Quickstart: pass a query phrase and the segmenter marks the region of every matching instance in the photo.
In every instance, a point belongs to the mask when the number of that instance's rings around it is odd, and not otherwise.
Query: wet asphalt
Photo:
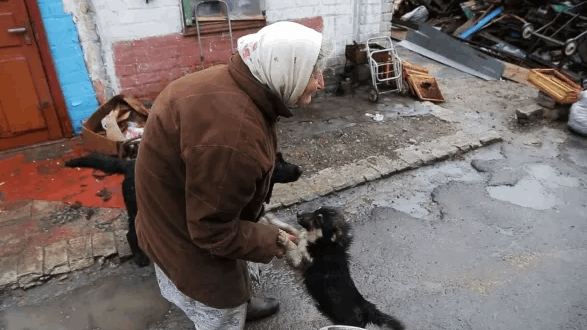
[[[470,153],[461,159],[448,161],[410,171],[319,199],[278,213],[281,218],[293,223],[296,210],[310,210],[324,205],[341,206],[352,226],[355,242],[351,249],[352,262],[351,271],[359,290],[382,310],[394,315],[412,329],[587,329],[587,227],[586,223],[587,141],[557,128],[542,128],[531,134],[542,142],[528,144],[525,136]],[[139,269],[130,262],[117,266],[107,265],[74,275],[60,282],[56,280],[25,292],[7,292],[2,297],[0,328],[13,330],[76,329],[194,329],[189,319],[159,295],[152,267]],[[246,330],[279,329],[317,329],[330,324],[316,309],[302,287],[298,276],[279,260],[261,267],[261,282],[255,288],[258,295],[277,297],[281,302],[280,312],[274,317],[247,324]]]

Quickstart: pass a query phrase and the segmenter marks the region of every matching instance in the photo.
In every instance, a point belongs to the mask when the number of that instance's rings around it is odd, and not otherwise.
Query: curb
[[[65,278],[67,273],[88,268],[96,263],[103,264],[107,258],[117,257],[121,260],[132,256],[131,250],[126,239],[126,230],[118,230],[113,232],[101,232],[59,241],[43,247],[34,246],[26,249],[19,254],[6,257],[0,259],[0,291],[7,289],[27,289],[41,284],[55,277]]]
[[[420,145],[396,150],[397,160],[382,156],[371,156],[344,166],[324,169],[312,177],[301,179],[293,183],[276,185],[273,190],[272,203],[264,207],[267,212],[289,207],[293,205],[311,201],[318,198],[383,178],[387,178],[394,174],[428,165],[501,141],[502,137],[496,131],[488,131],[474,137],[461,132],[454,135],[442,137]],[[7,289],[27,289],[41,284],[54,277],[65,278],[69,272],[85,269],[97,263],[102,265],[107,258],[125,259],[132,256],[126,237],[126,229],[106,232],[101,232],[59,241],[44,247],[30,247],[16,255],[0,258],[0,291]]]
[[[276,185],[273,191],[272,202],[264,208],[267,212],[274,211],[319,198],[327,195],[393,175],[398,173],[428,165],[501,141],[502,137],[495,131],[486,131],[475,137],[459,132],[454,135],[442,137],[416,146],[394,150],[399,158],[393,159],[383,156],[371,156],[353,163],[339,167],[333,167],[322,170],[310,178],[304,178],[292,183]]]

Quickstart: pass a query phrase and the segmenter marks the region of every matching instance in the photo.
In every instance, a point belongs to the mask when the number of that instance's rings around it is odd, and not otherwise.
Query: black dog
[[[103,171],[107,174],[120,174],[124,175],[124,179],[122,183],[122,190],[124,202],[128,213],[128,231],[126,235],[129,244],[136,264],[140,267],[149,265],[149,259],[139,246],[135,228],[135,218],[138,211],[135,190],[135,160],[124,160],[96,153],[87,156],[71,159],[65,162],[65,166],[70,167],[78,167],[91,168]],[[277,153],[269,192],[266,198],[268,204],[275,183],[285,183],[297,181],[302,173],[301,167],[287,162],[283,158],[282,153]],[[261,211],[261,215],[265,212]]]
[[[128,215],[128,229],[126,237],[132,252],[135,263],[140,267],[148,266],[150,260],[145,253],[139,248],[135,227],[135,220],[138,210],[135,191],[135,160],[124,160],[96,153],[87,156],[71,159],[65,162],[65,166],[70,167],[79,167],[96,169],[102,171],[107,174],[122,174],[124,177],[121,188],[124,202]]]
[[[335,324],[360,327],[364,327],[369,324],[388,327],[394,330],[403,330],[404,326],[397,319],[378,310],[374,304],[366,300],[357,289],[350,274],[348,250],[352,242],[352,238],[349,232],[350,227],[339,210],[329,207],[323,207],[315,211],[297,215],[298,222],[306,231],[301,233],[297,240],[298,251],[288,251],[286,258],[289,264],[302,271],[305,285],[309,294],[317,301],[319,310]]]

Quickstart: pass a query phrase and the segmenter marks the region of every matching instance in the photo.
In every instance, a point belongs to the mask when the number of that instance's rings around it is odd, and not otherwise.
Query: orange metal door
[[[56,139],[63,137],[54,103],[51,96],[35,36],[24,0],[0,0],[0,150],[8,149]]]

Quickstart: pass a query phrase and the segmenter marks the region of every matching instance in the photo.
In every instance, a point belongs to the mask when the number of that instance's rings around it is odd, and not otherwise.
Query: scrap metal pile
[[[434,27],[447,35],[451,35],[473,48],[503,61],[530,69],[542,68],[555,69],[566,74],[577,82],[587,80],[587,1],[480,0],[472,1],[438,0],[396,0],[396,8],[392,22],[394,26],[403,26],[417,29],[423,22]]]

